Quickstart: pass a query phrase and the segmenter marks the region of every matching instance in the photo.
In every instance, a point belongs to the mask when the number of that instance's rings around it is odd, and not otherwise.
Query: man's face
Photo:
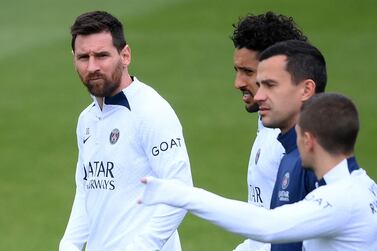
[[[286,56],[282,55],[277,55],[261,61],[258,66],[257,81],[259,85],[259,89],[253,99],[259,104],[259,112],[264,126],[272,128],[280,128],[283,133],[287,131],[296,124],[302,103],[302,97],[304,93],[305,84],[300,82],[301,83],[295,84],[292,80],[291,75],[286,70]]]
[[[121,90],[121,84],[124,71],[127,73],[127,67],[130,62],[130,52],[128,46],[127,46],[119,53],[113,44],[111,33],[107,32],[98,33],[87,35],[78,35],[75,42],[74,63],[77,71],[81,80],[91,94],[97,97],[113,96]]]
[[[242,97],[243,101],[246,105],[246,110],[249,112],[254,112],[258,111],[258,104],[254,101],[254,97],[257,91],[258,87],[256,83],[256,74],[258,63],[257,56],[257,52],[246,48],[242,48],[240,49],[236,48],[234,52],[234,68],[236,72],[234,84],[235,88],[236,88],[242,92]]]

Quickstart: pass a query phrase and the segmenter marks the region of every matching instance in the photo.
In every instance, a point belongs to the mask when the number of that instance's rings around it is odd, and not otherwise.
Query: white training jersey
[[[304,200],[292,204],[288,204],[269,210],[243,202],[227,199],[201,189],[189,187],[176,182],[149,178],[146,190],[142,198],[143,203],[148,204],[162,203],[186,209],[195,215],[222,227],[229,231],[242,235],[248,238],[271,243],[285,243],[303,241],[304,251],[351,251],[377,250],[377,184],[369,178],[365,171],[359,168],[352,171],[351,165],[346,158],[325,174],[324,179],[326,185],[320,186],[307,195]]]
[[[280,132],[279,129],[268,128],[264,127],[260,119],[258,119],[258,130],[257,135],[253,144],[249,161],[247,181],[248,185],[248,202],[254,205],[269,209],[270,207],[271,198],[275,183],[277,173],[281,159],[285,151],[284,148],[277,139]]]
[[[185,215],[185,210],[175,208],[164,205],[145,207],[137,204],[137,200],[143,192],[144,187],[140,182],[141,178],[147,175],[151,175],[162,178],[176,179],[192,186],[192,181],[189,161],[180,123],[171,106],[152,88],[140,82],[134,76],[132,84],[113,97],[105,98],[102,110],[100,109],[96,100],[81,113],[78,121],[77,136],[79,152],[76,175],[76,193],[70,218],[64,235],[60,244],[60,251],[72,251],[81,250],[85,242],[87,251],[147,251],[154,250],[177,251],[181,250],[178,234],[176,230]]]
[[[284,148],[277,139],[280,132],[278,128],[274,129],[264,127],[259,117],[258,120],[258,131],[252,147],[249,160],[247,180],[248,186],[248,202],[256,206],[263,207],[269,209],[270,207],[271,198],[275,183],[278,169],[282,157],[285,151]],[[237,246],[238,247],[233,251],[261,251],[270,250],[269,245],[253,240],[247,240]]]

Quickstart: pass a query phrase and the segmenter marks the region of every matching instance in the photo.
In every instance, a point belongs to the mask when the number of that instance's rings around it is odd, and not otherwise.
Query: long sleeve
[[[79,121],[77,132],[77,138],[79,153],[78,161],[77,162],[75,179],[76,183],[76,191],[74,200],[69,220],[63,237],[60,242],[59,247],[59,251],[81,251],[83,246],[87,240],[88,234],[88,224],[87,222],[88,218],[86,214],[85,205],[85,196],[84,185],[83,180],[79,177],[83,177],[82,173],[83,171],[83,164],[81,156],[82,144],[82,137],[79,129],[80,123]]]
[[[187,185],[192,186],[192,182],[190,165],[181,126],[178,119],[170,106],[166,106],[163,114],[159,113],[152,113],[158,115],[144,118],[143,125],[140,129],[141,141],[145,150],[152,168],[157,177],[165,179],[174,179],[179,180]],[[186,214],[186,210],[165,205],[158,205],[149,221],[146,224],[141,232],[136,237],[127,250],[133,251],[152,250],[160,250],[168,239],[177,229]]]
[[[64,236],[60,242],[59,249],[61,251],[81,251],[83,246],[87,239],[87,218],[85,214],[84,207],[83,202],[84,204],[84,197],[83,199],[84,194],[77,190],[75,196],[74,202],[68,224]]]
[[[331,235],[336,231],[341,228],[342,224],[349,219],[349,209],[344,202],[337,200],[335,195],[328,199],[322,189],[318,189],[307,196],[305,200],[293,204],[287,205],[270,210],[254,206],[248,203],[227,199],[209,192],[202,189],[189,187],[172,180],[161,180],[150,177],[146,179],[147,186],[144,194],[141,199],[142,203],[148,204],[163,203],[169,205],[186,209],[195,215],[223,228],[229,231],[246,237],[252,239],[264,242],[279,243],[298,241],[322,236]]]

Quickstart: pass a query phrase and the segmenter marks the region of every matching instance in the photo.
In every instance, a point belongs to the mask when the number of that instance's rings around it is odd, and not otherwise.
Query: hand
[[[190,187],[179,181],[175,180],[160,179],[154,177],[148,176],[141,179],[141,183],[145,184],[145,189],[142,197],[138,200],[138,204],[152,205],[156,204],[160,204],[160,203],[169,205],[175,207],[183,207],[184,203],[184,198],[189,192]]]

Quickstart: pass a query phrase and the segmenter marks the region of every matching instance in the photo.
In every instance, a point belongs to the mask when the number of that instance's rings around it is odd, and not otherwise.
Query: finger
[[[155,178],[151,176],[145,176],[147,177],[143,177],[140,179],[141,183],[146,184],[152,183],[152,181],[156,179],[157,178]]]
[[[140,179],[141,183],[146,184],[147,184],[148,180],[147,181],[147,177],[143,177]]]

